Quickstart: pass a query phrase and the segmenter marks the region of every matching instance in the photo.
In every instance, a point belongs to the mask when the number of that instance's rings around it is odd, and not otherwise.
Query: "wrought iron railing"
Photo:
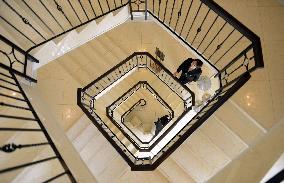
[[[261,47],[260,38],[251,31],[212,0],[194,0],[168,1],[156,0],[142,1],[138,0],[132,1],[124,1],[114,0],[113,6],[110,6],[110,1],[81,1],[75,2],[54,0],[47,3],[40,0],[35,2],[40,5],[41,9],[35,9],[25,1],[21,2],[32,15],[33,13],[36,19],[29,19],[11,3],[12,1],[3,0],[1,6],[7,6],[6,10],[13,14],[12,19],[16,21],[22,21],[23,26],[18,26],[2,14],[0,15],[1,21],[17,35],[14,39],[20,42],[24,42],[27,46],[23,47],[18,46],[2,35],[0,36],[1,44],[1,52],[7,60],[0,63],[0,67],[9,70],[13,73],[24,77],[34,82],[36,81],[27,72],[28,65],[33,62],[39,62],[29,54],[36,48],[71,31],[87,24],[94,20],[98,19],[109,13],[129,4],[131,4],[130,8],[131,16],[134,11],[145,12],[145,20],[149,14],[169,30],[172,34],[187,46],[191,48],[201,58],[214,68],[219,72],[213,77],[219,77],[221,86],[211,98],[201,106],[200,110],[196,116],[163,148],[153,158],[136,158],[134,154],[111,132],[99,117],[94,114],[94,102],[103,92],[115,82],[119,82],[122,77],[136,67],[147,67],[174,92],[184,101],[185,108],[190,109],[194,104],[194,96],[186,98],[187,89],[183,87],[178,87],[179,83],[166,68],[162,69],[162,72],[156,72],[158,67],[164,67],[159,63],[154,61],[151,55],[145,53],[146,56],[142,58],[138,55],[128,57],[126,66],[122,64],[113,70],[102,76],[89,85],[78,91],[78,101],[85,99],[88,103],[77,103],[85,113],[89,112],[88,116],[98,123],[94,123],[104,135],[134,170],[149,170],[154,169],[168,156],[195,130],[227,100],[231,96],[243,85],[248,81],[251,72],[264,66]],[[58,26],[54,31],[44,18],[49,17],[53,25]],[[10,104],[5,107],[16,107]],[[35,20],[40,24],[34,24]],[[115,75],[109,74],[114,71]],[[9,87],[0,85],[2,88]],[[8,95],[2,95],[4,98]],[[13,145],[9,147],[17,147]],[[85,10],[89,8],[90,11]]]
[[[176,38],[180,40],[200,57],[218,71],[214,77],[219,77],[220,81],[220,87],[211,98],[200,107],[197,115],[158,153],[152,160],[153,164],[152,168],[157,166],[168,156],[209,117],[229,98],[243,86],[250,78],[250,73],[264,66],[260,38],[240,22],[212,0],[202,0],[162,1],[148,0],[147,12],[159,23],[169,30]]]
[[[121,115],[121,122],[123,123],[125,122],[125,118],[133,111],[136,109],[136,108],[145,106],[147,103],[145,99],[139,99],[136,103],[131,106],[128,110]]]
[[[10,70],[15,74],[25,78],[30,81],[32,82],[36,82],[36,79],[34,79],[30,72],[27,71],[28,66],[31,66],[32,63],[40,63],[37,59],[30,55],[26,55],[26,52],[21,48],[6,38],[4,36],[0,35],[0,52],[2,56],[0,67],[6,69],[6,70]]]
[[[122,103],[127,101],[128,98],[141,88],[147,89],[154,97],[164,108],[169,113],[170,119],[170,120],[174,118],[174,111],[161,97],[148,83],[147,81],[139,81],[138,83],[131,88],[109,106],[106,109],[106,114],[109,119],[113,122],[113,124],[117,126],[129,141],[131,141],[136,148],[141,151],[152,150],[154,147],[153,143],[156,142],[156,144],[160,141],[162,140],[163,136],[164,136],[171,130],[167,130],[164,134],[159,136],[159,138],[155,138],[154,134],[152,138],[153,139],[146,141],[140,138],[127,127],[122,120],[124,118],[125,114],[130,113],[129,111],[133,110],[135,108],[132,107],[123,114],[119,114],[116,110]],[[178,122],[173,122],[172,126],[168,126],[167,128],[174,128],[172,127]],[[185,110],[184,113],[185,113],[189,110]],[[118,115],[114,115],[115,112]],[[134,106],[134,107],[138,104],[132,106]]]
[[[19,83],[12,70],[9,71],[1,69],[0,74],[1,81],[0,90],[0,97],[1,101],[0,104],[1,108],[0,117],[2,124],[0,130],[3,139],[1,139],[2,143],[0,147],[0,153],[4,160],[0,166],[0,175],[2,176],[1,180],[5,181],[5,175],[14,171],[16,172],[21,169],[37,167],[38,164],[47,164],[56,161],[60,163],[60,170],[54,172],[54,174],[42,181],[50,182],[64,176],[68,176],[71,183],[77,181],[75,179],[55,145],[52,139],[46,130],[40,119],[36,113],[29,100]],[[37,153],[42,151],[50,152],[39,158],[34,159],[28,159],[27,151],[34,156],[34,158],[40,154]],[[11,163],[9,163],[9,159],[15,160]],[[21,138],[15,136],[16,132]],[[4,124],[6,120],[6,126]]]
[[[133,13],[138,12],[144,12],[145,14],[145,20],[147,20],[147,7],[148,1],[146,0],[129,0],[130,2],[130,7],[129,5],[130,9],[131,18],[133,21]]]
[[[39,0],[30,2],[26,0],[18,1],[1,0],[1,9],[6,11],[1,11],[0,16],[0,20],[1,26],[7,29],[12,37],[1,35],[0,36],[0,46],[1,53],[7,57],[8,61],[1,63],[0,67],[6,68],[11,66],[16,71],[15,74],[19,74],[31,81],[35,82],[36,80],[32,77],[32,73],[27,72],[29,65],[33,62],[39,62],[31,55],[32,51],[39,47],[44,45],[50,41],[55,39],[59,39],[67,33],[86,25],[95,20],[100,19],[106,15],[122,8],[130,3],[128,0],[106,0],[84,1],[80,0],[76,1],[64,0],[55,0],[47,1]],[[17,45],[11,41],[12,39],[17,41]],[[14,58],[13,60],[9,59],[13,53]],[[6,51],[6,45],[7,45],[11,48]],[[21,54],[15,54],[15,52],[19,52]]]
[[[203,59],[209,63],[214,68],[218,70],[218,73],[214,77],[219,77],[222,86],[220,90],[227,86],[234,86],[230,83],[235,83],[245,72],[252,72],[256,69],[264,66],[260,40],[260,38],[241,23],[212,0],[193,0],[171,1],[162,1],[148,0],[148,13],[152,15],[155,19],[165,27],[175,36],[199,55]]]
[[[181,100],[183,100],[185,109],[191,108],[195,102],[194,93],[185,86],[180,83],[177,78],[173,77],[172,73],[166,68],[156,59],[152,55],[147,52],[136,52],[131,55],[104,74],[97,78],[97,79],[90,83],[82,89],[84,95],[90,97],[93,101],[100,97],[102,93],[103,93],[113,85],[123,79],[132,72],[136,69],[141,68],[146,68],[155,75],[157,76],[157,78],[170,88],[176,95],[178,95]]]
[[[153,17],[186,45],[196,52],[199,57],[210,64],[218,73],[214,76],[220,78],[220,87],[211,98],[200,107],[197,115],[185,126],[180,131],[174,138],[151,159],[151,165],[137,166],[132,164],[132,168],[136,170],[154,169],[168,156],[189,136],[208,118],[230,97],[236,92],[249,80],[251,72],[264,66],[261,48],[260,38],[222,8],[212,0],[168,1],[162,1],[148,0],[146,17],[148,12]],[[146,2],[139,1],[140,4]],[[130,10],[133,11],[133,5]]]
[[[78,89],[78,98],[77,98],[79,107],[83,110],[92,121],[100,130],[108,140],[111,140],[118,152],[126,152],[123,156],[130,165],[150,165],[152,160],[151,159],[151,153],[153,157],[153,152],[158,150],[155,148],[157,144],[162,143],[163,137],[169,133],[189,111],[194,104],[194,94],[185,86],[181,85],[175,77],[157,60],[153,56],[146,52],[135,52],[130,56],[116,66],[82,89]],[[122,96],[111,105],[107,109],[106,113],[114,125],[123,133],[125,138],[129,139],[132,145],[128,146],[123,141],[122,137],[117,136],[111,129],[111,126],[96,113],[95,102],[105,93],[137,69],[143,69],[141,68],[147,69],[158,78],[171,90],[176,93],[177,97],[184,103],[183,108],[183,113],[172,124],[162,133],[161,133],[150,141],[146,148],[141,147],[142,142],[140,144],[134,140],[134,136],[124,132],[122,125],[115,122],[111,117],[115,109],[137,90],[141,87],[140,85],[144,86],[146,83],[140,81],[139,85],[136,85],[128,90],[125,95]],[[152,87],[147,87],[153,94],[158,96],[158,93],[154,91]],[[169,108],[168,104],[162,100],[159,100]],[[143,154],[148,153],[146,156]]]
[[[139,170],[150,169],[152,170],[156,168],[169,156],[196,130],[220,107],[233,95],[249,80],[251,76],[248,72],[244,73],[241,77],[240,76],[234,85],[234,87],[226,86],[223,91],[219,93],[204,103],[200,111],[195,115],[193,119],[182,128],[173,139],[166,144],[152,159],[152,164],[151,166],[146,168],[140,167],[136,167],[135,170]]]
[[[99,89],[94,87],[100,91],[92,93],[96,96],[93,97],[85,91],[91,91],[87,89],[96,84],[95,81],[84,90],[78,89],[78,104],[87,115],[105,136],[114,146],[116,149],[128,163],[132,168],[132,170],[153,170],[167,157],[189,136],[200,126],[204,123],[206,119],[210,117],[221,105],[241,87],[247,82],[250,77],[248,72],[241,76],[234,85],[234,88],[229,85],[225,86],[222,91],[217,91],[216,95],[212,97],[201,106],[199,112],[179,130],[177,134],[161,148],[158,150],[156,149],[157,152],[151,156],[141,157],[137,156],[137,152],[149,152],[154,153],[149,149],[145,150],[137,148],[134,144],[130,148],[125,145],[122,141],[124,141],[123,138],[116,136],[116,134],[110,130],[108,125],[95,113],[94,103],[96,98],[99,94],[98,92],[103,92],[104,88]],[[187,111],[179,117],[177,121],[181,120],[188,111]],[[128,98],[126,97],[121,97],[121,103]],[[105,88],[109,87],[111,85],[105,85]],[[120,63],[116,68],[122,66]],[[129,71],[132,69],[126,69],[124,71]],[[112,110],[109,110],[111,116]],[[138,64],[134,64],[134,66],[140,65]],[[113,72],[117,69],[112,69]],[[124,61],[123,64],[128,63]],[[128,67],[133,69],[134,67]],[[123,73],[120,77],[123,77]],[[106,77],[109,73],[105,75]],[[125,60],[129,60],[129,58]],[[141,66],[145,64],[141,64]],[[153,145],[157,145],[156,143]]]

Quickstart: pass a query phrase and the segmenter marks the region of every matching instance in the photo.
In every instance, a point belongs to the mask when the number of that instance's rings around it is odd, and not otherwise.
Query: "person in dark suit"
[[[202,61],[198,59],[189,58],[183,62],[178,68],[177,71],[173,74],[176,78],[180,74],[179,78],[177,79],[179,80],[181,84],[185,84],[193,81],[197,81],[199,78],[202,72],[201,68],[203,64],[203,62]],[[181,71],[181,75],[180,73]]]
[[[156,136],[164,127],[165,126],[166,126],[170,120],[170,119],[169,115],[164,115],[166,116],[162,116],[160,119],[159,117],[157,122],[154,122],[156,127],[155,134]]]

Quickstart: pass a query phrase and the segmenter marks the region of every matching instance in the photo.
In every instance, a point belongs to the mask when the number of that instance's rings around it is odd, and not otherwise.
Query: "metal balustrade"
[[[106,113],[108,118],[119,128],[129,141],[131,141],[136,148],[141,151],[144,151],[153,149],[153,143],[156,142],[155,144],[162,140],[163,136],[165,136],[170,130],[159,136],[159,138],[155,138],[154,134],[153,137],[150,141],[145,141],[133,133],[123,122],[124,116],[136,107],[137,104],[139,104],[138,102],[132,107],[118,118],[114,117],[114,112],[115,114],[116,110],[122,103],[127,101],[131,96],[132,95],[141,88],[147,89],[153,96],[163,107],[169,113],[170,119],[171,121],[174,117],[174,111],[161,97],[147,82],[148,81],[139,81],[138,83],[131,88],[109,106],[106,109]],[[173,128],[173,126],[168,125],[167,128]],[[185,110],[184,113],[185,113],[189,110]],[[176,124],[174,121],[172,125]],[[143,100],[146,102],[144,99]]]
[[[12,70],[9,71],[1,69],[0,73],[1,81],[0,96],[1,100],[0,104],[1,108],[0,113],[0,120],[7,125],[1,125],[0,129],[1,135],[5,134],[5,137],[10,136],[10,139],[4,144],[0,144],[0,152],[1,156],[7,158],[7,160],[11,159],[16,160],[12,163],[10,163],[3,161],[0,166],[0,176],[21,169],[33,168],[34,166],[36,169],[38,164],[47,164],[55,161],[59,163],[60,170],[54,172],[54,174],[42,181],[50,182],[67,175],[69,178],[70,182],[76,182],[75,178],[68,167],[50,136],[36,113],[29,100],[19,83]],[[34,152],[43,151],[51,151],[50,153],[46,154],[42,157],[34,159],[27,159],[27,154],[32,148]],[[19,134],[21,138],[20,140],[15,137],[15,133]],[[1,143],[5,143],[3,138]],[[34,154],[35,156],[39,154]]]
[[[37,59],[30,55],[26,55],[26,52],[18,46],[10,41],[6,38],[4,36],[0,35],[0,52],[3,56],[1,60],[0,67],[9,70],[13,71],[13,73],[22,77],[23,77],[32,82],[36,82],[36,78],[35,80],[31,75],[33,73],[28,73],[27,70],[28,65],[29,65],[33,63],[40,63]]]
[[[260,40],[260,38],[245,26],[212,0],[186,0],[178,1],[174,0],[170,1],[152,0],[148,0],[147,12],[187,46],[194,51],[204,60],[208,62],[212,67],[219,71],[214,77],[219,77],[222,86],[220,90],[227,86],[233,87],[232,83],[236,83],[239,78],[240,77],[247,72],[251,73],[255,70],[264,66]]]
[[[125,118],[133,111],[137,109],[135,108],[141,107],[146,105],[147,103],[145,99],[141,99],[139,100],[129,108],[126,112],[121,115],[121,119],[120,119],[123,124],[125,122]]]
[[[189,90],[186,86],[180,84],[178,80],[157,60],[153,56],[146,52],[136,52],[95,80],[82,89],[78,89],[77,101],[79,106],[99,129],[104,134],[107,139],[111,140],[118,152],[124,152],[129,155],[123,156],[129,164],[137,166],[139,163],[143,162],[143,166],[149,166],[152,162],[152,158],[155,154],[157,145],[162,143],[163,139],[193,107],[195,101],[193,92]],[[127,77],[131,77],[130,74],[140,69],[147,69],[150,73],[154,75],[169,88],[169,91],[173,91],[180,99],[184,103],[183,108],[183,113],[175,119],[175,121],[170,122],[165,128],[164,132],[156,136],[154,136],[152,140],[148,142],[144,142],[134,134],[120,121],[121,117],[118,119],[113,119],[114,113],[117,108],[140,88],[146,88],[163,106],[169,110],[172,117],[175,115],[171,108],[147,82],[143,81],[139,82],[127,91],[110,105],[106,109],[106,115],[111,121],[122,133],[124,137],[119,137],[112,131],[110,126],[96,113],[95,102],[112,88]],[[125,136],[131,143],[131,146],[126,146],[122,141]],[[120,139],[121,143],[117,143]],[[149,163],[145,163],[147,159]],[[135,161],[132,160],[134,156]]]
[[[264,66],[262,54],[260,38],[245,26],[212,0],[143,0],[117,0],[73,1],[53,0],[48,2],[40,0],[34,2],[39,6],[35,7],[26,0],[18,1],[12,1],[2,0],[1,6],[6,8],[6,11],[14,15],[12,20],[1,12],[0,17],[1,23],[15,34],[14,40],[24,43],[24,47],[15,44],[4,35],[0,35],[1,45],[0,52],[3,56],[0,65],[4,70],[9,70],[10,74],[0,72],[0,75],[12,79],[11,81],[2,78],[0,88],[18,93],[20,91],[4,84],[10,84],[15,78],[15,74],[34,82],[36,81],[27,70],[30,64],[40,62],[31,55],[32,51],[50,41],[59,38],[69,32],[85,25],[125,6],[129,5],[131,17],[133,19],[133,12],[144,12],[146,20],[150,15],[185,45],[192,50],[201,58],[218,71],[214,77],[218,77],[221,86],[209,100],[201,105],[197,113],[167,144],[151,157],[138,158],[121,141],[95,113],[94,102],[105,92],[126,77],[131,72],[138,68],[146,68],[154,74],[184,101],[184,108],[190,110],[194,103],[194,96],[187,88],[182,86],[171,73],[148,53],[135,53],[128,57],[124,62],[100,77],[82,89],[78,89],[78,104],[108,140],[134,170],[153,170],[161,163],[219,108],[227,100],[243,86],[250,79],[250,73]],[[59,160],[65,171],[61,174],[50,179],[51,180],[65,174],[69,175],[71,181],[75,181],[73,177],[48,135],[41,122],[40,129],[30,128],[1,128],[1,133],[10,131],[19,132],[43,132],[49,142],[39,142],[27,144],[6,144],[1,147],[1,151],[12,151],[20,149],[40,147],[49,145],[54,148],[55,156],[28,164],[14,166],[18,169],[53,159]],[[1,106],[21,110],[34,111],[31,106],[20,106],[10,103],[6,103],[1,100]],[[1,114],[0,118],[9,118],[28,121],[39,121],[29,117]],[[0,93],[1,97],[29,103],[26,97],[22,98],[11,96],[5,93]],[[0,171],[0,173],[11,171],[15,168],[8,168]],[[17,8],[25,7],[27,14]],[[161,68],[161,72],[155,72]],[[20,93],[24,95],[22,89]]]
[[[164,83],[175,93],[184,101],[185,108],[191,108],[194,104],[195,101],[193,92],[191,91],[185,86],[179,83],[179,81],[172,75],[170,71],[163,66],[160,62],[147,52],[136,52],[131,55],[104,74],[97,78],[97,79],[90,83],[82,89],[84,95],[90,96],[94,100],[100,97],[100,96],[114,85],[125,78],[129,74],[139,68],[146,68],[150,71],[155,75],[156,75],[158,79]],[[156,72],[158,68],[162,68],[160,72]]]
[[[106,15],[121,9],[129,4],[129,0],[103,0],[87,1],[78,0],[74,1],[68,0],[54,0],[48,1],[38,0],[33,2],[25,0],[15,0],[11,1],[5,0],[1,0],[1,6],[2,10],[0,14],[0,24],[11,32],[8,32],[13,36],[8,38],[3,35],[0,35],[0,53],[5,55],[8,60],[0,63],[0,67],[8,69],[9,67],[14,69],[14,73],[23,76],[30,81],[36,82],[32,75],[27,69],[33,62],[40,62],[32,56],[32,52],[50,41],[61,38],[68,33],[79,28],[87,25],[93,21],[102,19]],[[17,45],[10,40],[12,39],[16,40],[21,46]],[[10,46],[10,49],[6,50],[6,45]],[[19,52],[21,54],[15,54],[15,52]],[[15,57],[11,60],[11,55]]]

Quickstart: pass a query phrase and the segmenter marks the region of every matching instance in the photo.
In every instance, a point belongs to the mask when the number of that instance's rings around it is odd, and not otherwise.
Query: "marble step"
[[[213,114],[223,122],[226,126],[243,140],[248,145],[252,143],[261,136],[266,133],[266,130],[259,125],[258,123],[248,116],[248,114],[244,112],[246,111],[241,111],[240,108],[229,100]],[[233,118],[232,117],[232,116],[237,116]],[[225,114],[227,115],[222,115]]]
[[[186,145],[181,145],[171,156],[177,163],[180,167],[185,170],[185,172],[197,182],[205,182],[209,176],[213,175],[214,171],[211,170],[211,167],[207,166],[207,165],[202,159],[198,158],[198,156],[193,153],[190,148]]]
[[[94,124],[89,124],[82,132],[82,133],[73,140],[73,144],[77,151],[81,151],[82,148],[87,144],[90,139],[98,133],[100,133],[97,128],[96,128]]]
[[[57,43],[53,41],[51,41],[45,45],[33,55],[42,61],[41,62],[40,64],[34,65],[33,69],[37,69],[40,67],[66,53],[84,44],[115,27],[122,23],[128,19],[128,14],[127,7],[124,8],[119,11],[114,17],[112,13],[111,13],[105,16],[103,20],[99,23],[98,24],[94,21],[93,21],[84,27],[84,29],[78,32],[74,30],[70,32],[65,36]],[[45,54],[48,52],[52,54],[49,55]]]
[[[118,156],[113,159],[112,160],[107,167],[105,167],[101,173],[96,177],[97,180],[102,183],[106,183],[113,182],[113,181],[118,179],[121,176],[127,171],[129,171],[130,167],[129,166],[121,156]]]
[[[128,53],[120,47],[110,38],[106,35],[105,34],[101,36],[100,36],[95,40],[99,41],[104,47],[107,47],[116,58],[116,60],[121,61],[125,59],[129,54],[130,53]],[[118,61],[117,63],[119,63]]]
[[[151,171],[132,171],[128,170],[122,174],[116,181],[118,182],[116,183],[123,183],[127,182],[132,183],[132,182],[141,183],[149,182],[150,183],[168,183],[170,182],[162,173],[157,170]]]
[[[186,145],[188,146],[190,150],[197,158],[202,160],[206,166],[210,168],[210,174],[215,174],[221,169],[229,163],[230,163],[231,159],[217,146],[204,134],[198,130],[196,130],[186,141]]]
[[[185,170],[175,162],[175,160],[170,157],[168,157],[160,166],[159,164],[158,170],[171,182],[188,183],[195,183],[196,181],[188,174],[187,174]]]
[[[100,151],[100,149],[104,147],[104,145],[108,143],[105,137],[101,134],[98,134],[94,136],[89,140],[88,141],[85,146],[81,149],[80,154],[85,163],[88,163],[91,158],[99,151]]]
[[[105,143],[99,150],[99,151],[94,154],[89,160],[87,163],[86,161],[86,163],[90,170],[96,178],[102,171],[103,171],[105,167],[109,166],[112,160],[116,158],[118,156],[120,156],[117,152],[109,143]]]
[[[85,115],[81,115],[83,116],[76,122],[75,123],[68,131],[67,134],[68,138],[72,141],[76,139],[75,138],[79,136],[82,132],[84,130],[91,124],[92,124],[92,123],[89,118]]]
[[[248,146],[244,141],[230,129],[226,126],[225,127],[224,123],[216,118],[214,114],[198,129],[204,134],[217,146],[231,159],[233,159],[245,150]]]

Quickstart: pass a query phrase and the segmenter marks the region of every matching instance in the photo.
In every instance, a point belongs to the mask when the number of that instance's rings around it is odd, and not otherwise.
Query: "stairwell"
[[[40,93],[40,97],[46,101],[47,109],[56,119],[65,132],[82,159],[88,167],[92,174],[98,182],[206,182],[246,151],[259,139],[265,135],[267,131],[233,101],[229,100],[217,111],[166,160],[155,170],[151,172],[132,172],[127,164],[84,114],[78,108],[76,104],[76,89],[89,83],[128,56],[132,50],[138,47],[151,46],[156,45],[153,43],[137,43],[133,42],[128,45],[124,42],[120,42],[114,39],[116,28],[106,33],[112,26],[121,24],[123,22],[116,22],[112,25],[107,25],[102,18],[101,23],[90,25],[78,33],[72,32],[64,38],[54,43],[48,44],[34,55],[45,60],[40,66],[36,66],[38,70],[37,78],[39,83],[32,88],[26,88],[25,91],[33,90]],[[29,180],[30,176],[35,174],[34,170],[25,170],[17,176],[11,174],[11,177],[16,177],[13,182],[28,182],[47,175],[40,175]],[[120,84],[108,100],[110,102],[118,96],[118,91],[127,89],[131,82],[134,84],[132,80]],[[90,32],[91,38],[96,37],[93,41],[79,43],[69,38],[80,40],[75,37],[81,34],[86,35],[86,32]],[[164,94],[172,107],[177,108],[181,105],[176,103],[173,96]],[[71,108],[74,115],[71,119],[64,116],[66,107]],[[40,150],[34,154],[30,154],[30,159],[35,160],[44,154]],[[3,142],[7,142],[18,138],[21,139],[20,133],[15,135],[18,137],[9,137],[3,136]],[[91,32],[100,26],[104,27],[101,33],[91,36]],[[176,63],[167,60],[164,64],[170,66],[171,71],[174,71]],[[45,58],[47,52],[51,52],[52,49],[55,53],[53,58]],[[106,17],[107,22],[117,16],[123,16],[118,13],[113,17]],[[67,45],[72,45],[68,50],[60,52]],[[57,88],[56,92],[52,93],[50,88]],[[158,83],[154,83],[158,91],[160,87]],[[2,161],[8,164],[11,160],[5,159]],[[47,167],[41,167],[40,170],[45,171]],[[32,104],[36,105],[37,101],[32,100]],[[86,36],[85,40],[89,40],[90,38]],[[128,29],[125,27],[122,25],[122,29]],[[231,117],[236,115],[236,119]],[[74,52],[70,50],[74,48]]]
[[[266,132],[250,118],[233,103],[229,101],[225,104],[227,108],[221,108],[189,139],[155,171],[154,172],[157,177],[163,177],[159,182],[167,181],[172,182],[175,180],[179,180],[185,182],[203,182],[208,180],[248,148],[253,141],[263,135]],[[134,179],[137,173],[138,172],[131,172],[127,165],[115,150],[111,150],[106,147],[106,150],[101,149],[106,142],[102,136],[92,124],[87,125],[88,118],[81,116],[86,120],[80,120],[73,125],[70,129],[74,134],[76,130],[76,139],[73,135],[71,139],[72,140],[76,148],[86,162],[90,163],[89,166],[98,180],[102,182],[109,182],[101,177],[111,177],[116,176],[117,180],[125,180],[125,176]],[[230,115],[228,119],[221,118],[222,114],[232,112],[244,120],[232,123]],[[103,35],[97,39],[110,39],[108,35]],[[95,164],[90,162],[102,162],[97,168]],[[111,48],[115,47],[113,40],[109,46]],[[110,158],[103,159],[108,151],[107,157],[115,157],[114,159]],[[256,134],[254,137],[249,136],[251,133]],[[108,41],[104,41],[104,44],[107,45]],[[109,53],[109,51],[102,51],[104,53]],[[72,72],[70,75],[75,76]],[[123,55],[123,53],[119,53],[119,55]],[[241,126],[237,124],[242,124]],[[153,178],[153,180],[158,181]]]

